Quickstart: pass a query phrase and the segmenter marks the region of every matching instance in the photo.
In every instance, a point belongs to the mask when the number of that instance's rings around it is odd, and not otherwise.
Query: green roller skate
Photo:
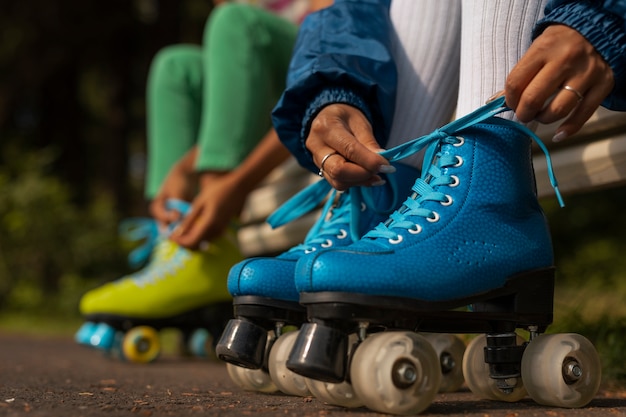
[[[165,328],[173,328],[181,331],[187,352],[197,356],[207,356],[212,350],[212,339],[220,335],[225,324],[232,316],[232,299],[226,287],[226,280],[230,267],[243,259],[239,249],[234,231],[230,228],[224,235],[198,250],[190,250],[182,247],[167,238],[168,232],[159,237],[152,251],[150,260],[144,268],[137,272],[87,292],[80,301],[80,312],[87,320],[74,336],[78,343],[95,348],[133,362],[151,362],[157,358],[161,350],[158,331]],[[186,202],[181,212],[184,216],[189,206]]]

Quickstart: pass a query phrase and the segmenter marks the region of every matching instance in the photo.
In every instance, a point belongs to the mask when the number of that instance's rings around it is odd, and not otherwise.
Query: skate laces
[[[416,225],[406,219],[409,210],[417,215],[435,220],[435,213],[420,206],[420,201],[433,200],[445,203],[447,196],[435,190],[434,187],[453,184],[458,178],[442,174],[442,169],[459,162],[457,157],[441,154],[434,160],[437,149],[441,143],[458,144],[460,140],[454,134],[475,125],[501,113],[512,110],[506,106],[504,97],[499,97],[471,113],[435,130],[428,134],[379,153],[392,163],[412,155],[426,148],[425,161],[431,161],[422,170],[422,177],[418,179],[413,187],[413,194],[399,209],[392,213],[389,219],[369,233],[389,235],[397,238],[398,234],[384,231],[392,224],[412,230]],[[275,228],[294,220],[317,208],[333,187],[323,179],[301,191],[275,211],[267,220],[270,225]],[[512,126],[535,141],[545,155],[549,179],[561,207],[565,206],[553,170],[551,157],[546,146],[536,134],[522,124],[511,122]],[[350,189],[351,205],[359,208],[360,202],[374,208],[381,204],[371,193],[368,187],[355,187]],[[357,240],[361,237],[355,231],[358,224],[351,219],[350,224],[353,240]],[[395,187],[393,193],[399,192]],[[353,215],[359,210],[353,210]]]
[[[146,262],[153,251],[159,236],[159,231],[156,221],[150,218],[130,218],[121,221],[118,228],[118,232],[122,239],[131,243],[144,242],[131,251],[128,256],[128,262],[132,269],[140,268]]]
[[[424,161],[428,162],[422,167],[422,175],[416,181],[412,188],[413,194],[386,220],[364,236],[368,238],[386,238],[391,243],[399,243],[403,237],[391,229],[404,229],[413,234],[421,233],[421,226],[410,220],[413,215],[425,218],[428,222],[435,222],[439,220],[438,212],[422,207],[425,201],[436,201],[443,205],[452,204],[452,198],[444,193],[436,190],[440,186],[456,186],[459,180],[456,176],[447,174],[446,168],[460,165],[464,162],[460,157],[448,154],[440,151],[443,145],[460,146],[465,142],[462,137],[455,136],[456,133],[499,113],[509,110],[505,105],[503,96],[470,114],[434,131],[430,134],[389,150],[387,153],[391,159],[408,156],[407,153],[412,152],[417,148],[421,149],[426,146]],[[547,148],[536,134],[524,126],[518,123],[510,123],[518,130],[535,141],[545,154],[547,163],[550,181],[560,205],[564,205],[553,170],[551,159]]]
[[[180,269],[191,256],[191,252],[168,240],[170,234],[180,222],[171,223],[166,230],[160,230],[156,221],[152,219],[134,218],[121,222],[120,227],[121,232],[128,240],[135,241],[144,240],[144,243],[129,254],[129,263],[140,266],[150,258],[150,262],[141,270],[127,277],[139,286],[154,283]],[[175,199],[168,199],[165,204],[167,210],[174,210],[180,212],[183,219],[190,212],[190,204],[186,201]]]
[[[121,221],[118,228],[118,234],[125,240],[132,243],[139,242],[144,242],[131,251],[128,256],[128,262],[131,268],[138,268],[146,263],[155,247],[162,238],[167,236],[178,225],[175,223],[171,224],[166,232],[162,233],[159,229],[158,223],[153,218],[130,218]],[[176,199],[170,199],[166,201],[166,210],[175,210],[180,212],[183,216],[187,214],[190,208],[189,203]]]
[[[316,245],[320,245],[325,248],[332,246],[333,242],[332,238],[343,239],[349,236],[352,242],[357,241],[362,236],[363,232],[360,228],[360,215],[367,210],[377,214],[388,215],[399,205],[394,202],[399,201],[402,196],[397,184],[393,180],[388,183],[391,194],[389,198],[382,199],[377,196],[375,187],[355,187],[343,192],[339,192],[333,189],[325,178],[302,190],[280,207],[268,217],[267,221],[274,229],[302,216],[314,210],[326,199],[320,218],[309,232],[303,243],[294,247],[290,250],[304,250],[308,252],[315,250]]]
[[[304,242],[290,249],[289,252],[302,251],[306,253],[310,253],[316,250],[318,245],[324,248],[331,247],[334,243],[334,239],[345,239],[349,237],[350,211],[350,199],[348,193],[340,193],[334,190],[327,200],[324,206],[319,220],[307,234]]]
[[[164,240],[156,245],[152,260],[145,268],[127,277],[140,287],[157,283],[166,277],[171,276],[185,265],[186,261],[191,258],[191,252],[188,250],[168,240]]]

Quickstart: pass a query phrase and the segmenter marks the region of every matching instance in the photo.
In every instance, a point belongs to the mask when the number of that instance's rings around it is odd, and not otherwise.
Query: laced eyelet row
[[[326,239],[326,241],[320,244],[321,247],[326,249],[332,247],[334,243],[331,239]],[[340,229],[339,234],[335,235],[337,239],[344,239],[348,236],[348,232],[344,229]],[[314,252],[317,250],[315,247],[311,247],[304,250],[304,253],[307,254]]]
[[[407,230],[410,234],[416,235],[422,232],[422,226],[416,224]],[[426,217],[426,220],[431,223],[439,222],[440,218],[439,213],[433,211],[431,216]],[[453,204],[453,200],[452,196],[445,194],[445,200],[439,203],[443,206],[449,206]],[[403,240],[403,236],[399,234],[394,238],[389,238],[388,240],[390,244],[400,244]],[[455,175],[451,175],[452,183],[447,186],[454,188],[460,184],[460,179]],[[460,136],[456,136],[457,142],[452,145],[455,147],[460,147],[465,143],[465,139]],[[463,158],[457,155],[457,162],[451,167],[457,168],[462,166],[464,162]]]

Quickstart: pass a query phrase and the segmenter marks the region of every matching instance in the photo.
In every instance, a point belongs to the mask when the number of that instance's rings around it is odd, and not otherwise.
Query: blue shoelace
[[[455,133],[475,125],[493,116],[511,110],[506,106],[504,97],[499,97],[471,113],[425,135],[380,153],[390,162],[398,161],[414,154],[426,148],[425,160],[431,163],[421,170],[428,173],[417,180],[414,188],[414,194],[404,204],[402,211],[398,210],[391,215],[390,221],[394,222],[395,226],[401,225],[407,228],[415,227],[414,223],[405,220],[407,210],[411,210],[411,215],[419,215],[427,218],[433,216],[433,212],[419,207],[419,202],[427,200],[444,201],[447,197],[442,193],[435,191],[433,187],[446,184],[451,184],[454,179],[450,176],[442,175],[441,168],[452,165],[457,163],[456,157],[442,155],[438,159],[438,163],[433,164],[434,154],[440,142],[456,143]],[[275,228],[296,219],[313,210],[323,201],[332,188],[327,181],[323,179],[302,190],[272,214],[268,219],[268,223]],[[553,170],[552,161],[546,146],[536,134],[526,127],[518,123],[512,123],[520,132],[534,140],[546,156],[549,179],[561,207],[565,206]],[[368,192],[354,193],[352,204],[360,205],[360,200],[369,206],[376,207]],[[385,236],[397,237],[397,234],[382,229],[377,232]],[[358,234],[354,231],[355,221],[350,222],[354,240],[358,240]],[[420,198],[416,198],[419,193]]]

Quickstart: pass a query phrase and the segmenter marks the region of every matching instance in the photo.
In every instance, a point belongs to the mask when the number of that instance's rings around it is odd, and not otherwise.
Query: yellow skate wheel
[[[484,350],[487,344],[487,339],[484,334],[476,337],[467,346],[463,359],[463,374],[467,385],[473,394],[483,399],[510,402],[517,402],[526,396],[526,390],[523,383],[523,378],[518,378],[514,381],[506,381],[515,386],[511,392],[505,392],[498,387],[496,380],[490,377],[489,365],[485,361],[485,357]],[[517,340],[518,345],[525,341],[518,335]]]
[[[126,333],[122,342],[122,352],[125,358],[129,361],[139,363],[148,363],[154,361],[158,356],[160,352],[160,343],[158,333],[154,328],[147,326],[139,326],[133,328]]]
[[[440,387],[441,372],[436,352],[429,342],[422,336],[413,332],[394,331],[377,333],[366,338],[356,350],[350,368],[351,379],[354,391],[367,407],[378,412],[403,415],[420,413],[432,403]]]
[[[253,369],[245,368],[228,363],[226,365],[228,374],[233,382],[246,391],[254,391],[266,393],[273,393],[279,390],[272,381],[272,380],[269,374],[261,369]]]
[[[552,334],[541,335],[532,340],[524,352],[522,359],[522,378],[530,396],[533,400],[542,405],[572,408],[584,407],[595,397],[601,382],[601,365],[598,353],[589,340],[579,334]]]
[[[298,332],[292,331],[284,334],[277,338],[270,350],[268,366],[269,373],[272,380],[279,390],[286,394],[297,396],[309,396],[310,393],[303,376],[297,374],[287,368],[286,363],[288,357],[295,342]]]

